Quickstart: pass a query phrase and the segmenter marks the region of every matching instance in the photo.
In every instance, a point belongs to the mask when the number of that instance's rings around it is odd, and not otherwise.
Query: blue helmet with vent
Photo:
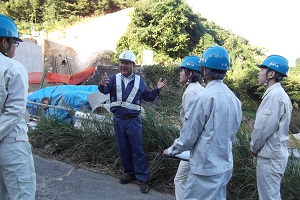
[[[208,47],[202,55],[201,59],[200,64],[201,67],[205,67],[207,68],[219,70],[226,71],[230,69],[230,57],[228,52],[224,47],[216,45],[217,46],[214,46]]]

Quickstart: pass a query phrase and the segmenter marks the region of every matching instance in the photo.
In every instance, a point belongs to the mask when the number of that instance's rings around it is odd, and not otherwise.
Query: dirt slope
[[[127,27],[130,21],[129,13],[133,10],[133,8],[129,8],[117,12],[88,20],[86,23],[79,24],[65,30],[63,33],[58,31],[54,32],[48,34],[48,39],[62,45],[68,46],[72,48],[76,51],[78,59],[83,63],[83,66],[88,66],[91,61],[96,56],[98,52],[105,50],[116,51],[116,45],[121,36],[125,33]]]

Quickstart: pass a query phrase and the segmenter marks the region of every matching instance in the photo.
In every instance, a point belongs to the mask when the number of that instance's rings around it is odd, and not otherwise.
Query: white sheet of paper
[[[189,160],[190,156],[190,150],[186,150],[188,151],[185,151],[179,154],[177,154],[174,156],[185,160]]]

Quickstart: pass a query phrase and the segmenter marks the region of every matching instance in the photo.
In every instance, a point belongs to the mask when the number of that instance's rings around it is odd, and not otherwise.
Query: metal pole
[[[44,70],[43,76],[38,89],[41,89],[43,85],[45,78],[47,74],[48,70]]]
[[[27,103],[29,104],[33,104],[37,105],[44,106],[51,108],[60,109],[64,110],[73,111],[73,109],[72,108],[68,108],[64,106],[59,106],[49,105],[41,103],[28,101]]]

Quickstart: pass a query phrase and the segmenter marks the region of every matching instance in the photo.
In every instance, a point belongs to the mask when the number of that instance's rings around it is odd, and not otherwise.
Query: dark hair
[[[192,75],[190,81],[192,83],[199,82],[199,80],[200,72],[193,70],[192,70],[188,68],[183,68],[185,72],[185,75],[188,76],[191,71],[192,73]]]
[[[225,76],[227,71],[223,70],[212,69],[210,68],[206,68],[207,72],[207,75],[212,77],[213,79],[220,80],[220,79],[223,80]]]
[[[9,43],[9,40],[7,39],[11,39],[10,38],[2,37],[0,37],[0,52],[3,54],[7,55],[7,53],[5,49],[4,48],[1,43],[3,39],[4,39],[8,40]]]
[[[271,71],[275,72],[275,77],[274,75],[275,81],[275,82],[279,82],[283,80],[284,76],[284,75],[278,72],[277,72],[274,70],[270,68],[266,68],[270,71],[267,72],[271,72]]]

